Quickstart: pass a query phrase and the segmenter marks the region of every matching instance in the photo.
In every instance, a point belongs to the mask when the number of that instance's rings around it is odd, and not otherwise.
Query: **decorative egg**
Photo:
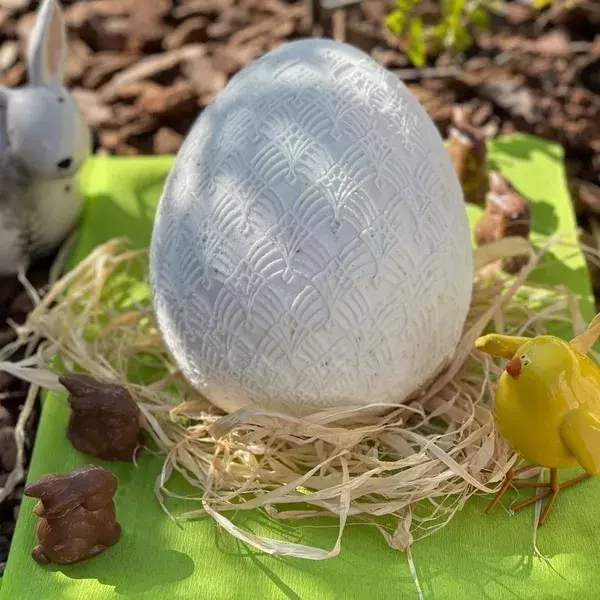
[[[437,374],[456,349],[470,304],[473,270],[469,229],[461,188],[439,133],[421,105],[400,80],[357,48],[328,40],[311,39],[292,42],[270,52],[240,71],[198,118],[178,154],[160,200],[151,243],[150,274],[156,319],[167,347],[184,376],[213,403],[227,412],[251,405],[300,417],[324,409],[382,403],[401,403]]]

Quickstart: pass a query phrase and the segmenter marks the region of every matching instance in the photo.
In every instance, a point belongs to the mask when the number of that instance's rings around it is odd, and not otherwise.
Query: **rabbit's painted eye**
[[[56,166],[60,169],[67,169],[71,166],[72,162],[72,158],[69,157],[62,160]]]
[[[64,98],[60,97],[58,98],[58,102],[62,104],[63,103],[65,102]]]

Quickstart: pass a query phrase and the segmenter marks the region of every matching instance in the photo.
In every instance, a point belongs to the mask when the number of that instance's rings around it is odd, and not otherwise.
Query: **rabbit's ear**
[[[56,494],[66,489],[68,484],[67,479],[59,475],[49,474],[31,483],[25,488],[24,493],[26,496],[40,499],[41,498],[52,494]]]
[[[510,191],[510,186],[507,180],[497,171],[491,171],[489,174],[489,184],[491,192],[500,193],[505,193]]]
[[[59,377],[60,384],[73,396],[81,397],[88,396],[97,392],[102,389],[102,385],[97,381],[88,375],[76,373],[71,373]]]
[[[483,137],[486,139],[490,139],[494,138],[497,134],[499,129],[498,124],[497,122],[490,122],[482,129]]]
[[[452,114],[451,119],[454,125],[459,128],[467,128],[469,124],[466,113],[463,107],[458,105],[454,105],[452,109]]]
[[[67,50],[67,32],[63,12],[57,0],[42,0],[37,16],[37,21],[31,33],[28,48],[28,71],[30,83],[37,85],[62,84],[64,66]]]

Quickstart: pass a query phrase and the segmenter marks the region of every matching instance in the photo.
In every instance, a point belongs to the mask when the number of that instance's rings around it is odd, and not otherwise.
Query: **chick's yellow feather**
[[[566,414],[561,423],[561,435],[564,443],[577,460],[578,463],[589,473],[595,475],[600,475],[600,420],[597,416],[582,408],[572,410]]]

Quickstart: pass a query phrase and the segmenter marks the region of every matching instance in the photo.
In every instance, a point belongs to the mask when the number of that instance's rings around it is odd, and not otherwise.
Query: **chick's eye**
[[[530,359],[524,354],[523,353],[520,357],[521,363],[525,366],[529,365],[530,363]]]

